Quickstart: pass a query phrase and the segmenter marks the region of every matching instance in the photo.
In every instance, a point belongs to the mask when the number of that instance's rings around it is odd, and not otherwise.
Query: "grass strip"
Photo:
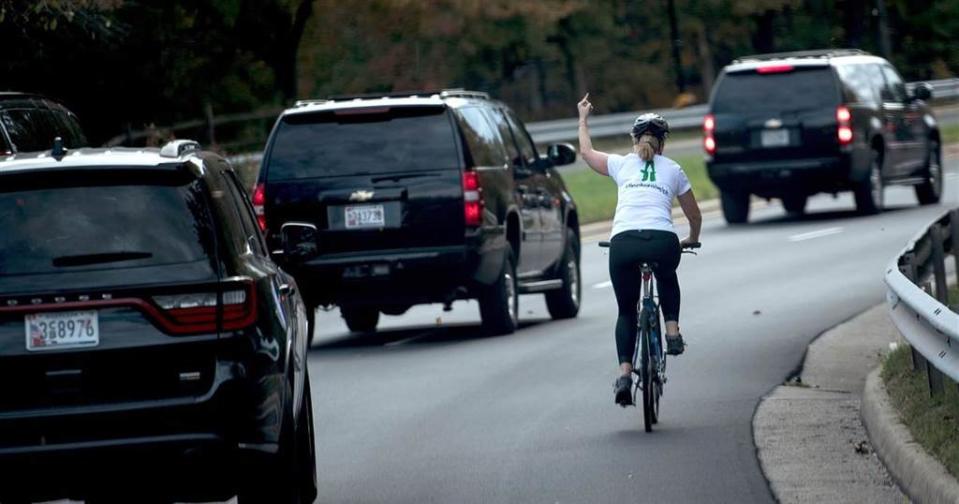
[[[615,211],[617,199],[617,187],[610,177],[601,176],[591,170],[587,169],[564,173],[563,178],[579,209],[580,223],[587,223],[608,220],[612,218]],[[708,177],[702,155],[697,154],[673,158],[683,168],[692,185],[695,195],[700,202],[718,197],[718,190],[711,182]]]
[[[942,463],[953,476],[959,477],[959,408],[959,388],[946,377],[945,393],[930,397],[925,371],[912,371],[911,353],[908,345],[902,345],[888,355],[883,366],[882,375],[892,402],[899,414],[901,420],[924,450]]]
[[[940,130],[941,140],[944,146],[946,145],[959,142],[959,123],[955,123],[942,126]]]

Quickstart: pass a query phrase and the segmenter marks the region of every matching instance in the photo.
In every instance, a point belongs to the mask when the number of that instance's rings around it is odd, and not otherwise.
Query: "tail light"
[[[482,190],[480,186],[478,174],[474,171],[466,171],[463,175],[464,209],[465,222],[467,226],[477,227],[482,224],[483,201],[481,196]]]
[[[256,185],[252,195],[251,202],[255,212],[258,225],[261,231],[265,232],[267,228],[265,212],[265,204],[266,200],[265,193],[265,184],[261,183]]]
[[[152,300],[161,312],[159,321],[164,329],[174,334],[190,334],[215,332],[219,330],[237,330],[248,326],[256,320],[255,291],[251,280],[240,280],[224,284],[221,291],[194,292],[152,296]],[[222,305],[222,317],[218,327],[218,299]]]
[[[707,154],[711,156],[716,153],[716,147],[717,147],[714,134],[715,130],[715,117],[711,114],[707,114],[704,118],[703,126],[704,136],[704,148]]]
[[[845,106],[839,106],[836,111],[837,127],[837,137],[840,145],[845,146],[851,144],[853,139],[853,133],[851,125],[851,111]]]
[[[786,64],[773,64],[771,65],[764,65],[756,68],[757,73],[762,74],[768,74],[785,73],[790,72],[794,70],[794,66]]]

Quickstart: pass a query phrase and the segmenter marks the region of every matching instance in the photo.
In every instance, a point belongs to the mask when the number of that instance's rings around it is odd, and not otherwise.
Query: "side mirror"
[[[931,99],[933,95],[932,90],[932,86],[929,84],[924,82],[916,85],[913,90],[913,98],[917,100],[927,101]]]
[[[317,240],[317,229],[315,225],[309,223],[297,222],[289,222],[282,225],[281,230],[281,236],[284,254],[284,259],[292,261],[304,261],[309,259],[318,255]]]
[[[556,166],[560,166],[572,164],[576,161],[576,152],[574,147],[567,143],[557,143],[549,146],[547,150],[547,158]]]

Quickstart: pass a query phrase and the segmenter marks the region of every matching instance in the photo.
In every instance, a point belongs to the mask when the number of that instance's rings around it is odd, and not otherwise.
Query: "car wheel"
[[[721,191],[721,202],[724,218],[728,224],[741,224],[747,222],[749,211],[749,194],[737,192]]]
[[[312,470],[315,478],[315,462],[313,462],[313,446],[304,439],[306,435],[312,435],[312,428],[308,434],[301,431],[307,430],[303,424],[307,418],[312,422],[311,415],[301,413],[299,421],[293,422],[292,406],[283,416],[278,453],[269,460],[254,468],[241,484],[237,497],[238,504],[298,504],[312,502],[309,485],[305,483],[305,472]],[[291,398],[292,392],[288,384],[286,395]],[[304,401],[310,396],[304,393]],[[302,406],[308,408],[308,402]],[[312,489],[315,493],[315,483]]]
[[[563,282],[562,288],[547,292],[545,298],[548,310],[553,319],[566,319],[576,317],[579,310],[582,290],[580,271],[580,264],[578,252],[579,248],[578,238],[573,230],[568,229],[564,254],[560,262],[558,278]]]
[[[926,179],[922,184],[915,186],[915,192],[920,205],[929,205],[939,203],[941,196],[943,176],[941,161],[941,153],[939,143],[934,141],[930,143],[930,150],[927,157],[927,168]]]
[[[495,283],[485,288],[479,297],[480,311],[483,325],[490,334],[497,335],[512,334],[518,325],[518,315],[519,311],[518,300],[518,283],[516,277],[515,262],[511,248],[509,249],[500,274]]]
[[[376,308],[366,307],[340,307],[341,315],[351,332],[366,333],[375,332],[380,313]]]
[[[861,181],[854,192],[857,210],[862,214],[869,215],[878,213],[882,210],[884,202],[884,187],[882,177],[882,155],[877,151],[873,151],[872,159],[868,176],[865,180]]]
[[[783,206],[788,213],[799,215],[804,214],[808,199],[808,195],[790,195],[782,198],[782,202]]]
[[[305,503],[312,503],[316,498],[318,491],[316,477],[315,438],[312,408],[311,388],[308,371],[304,377],[305,382],[303,404],[297,427],[297,468],[301,493],[301,501]]]

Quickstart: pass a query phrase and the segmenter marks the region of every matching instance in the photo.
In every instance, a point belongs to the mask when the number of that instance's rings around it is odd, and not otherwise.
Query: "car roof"
[[[472,103],[478,103],[501,104],[496,100],[491,100],[487,93],[458,89],[447,89],[431,91],[416,91],[400,93],[373,94],[344,96],[335,96],[325,99],[300,100],[291,108],[284,111],[281,116],[305,114],[335,110],[371,108],[425,106],[445,106],[456,108]]]
[[[727,73],[735,73],[755,70],[761,67],[786,64],[796,67],[823,67],[847,64],[886,63],[885,59],[870,54],[863,51],[852,49],[840,49],[836,50],[802,51],[783,53],[775,53],[755,55],[738,58],[724,68]]]
[[[204,158],[216,154],[205,152],[198,152],[194,150],[173,156],[159,148],[124,148],[89,148],[71,149],[59,160],[53,156],[51,151],[17,153],[8,156],[0,157],[0,176],[33,171],[85,169],[95,169],[99,170],[114,168],[127,170],[140,168],[154,170],[161,169],[178,170],[185,165],[192,165],[197,176],[202,176],[206,171]]]

